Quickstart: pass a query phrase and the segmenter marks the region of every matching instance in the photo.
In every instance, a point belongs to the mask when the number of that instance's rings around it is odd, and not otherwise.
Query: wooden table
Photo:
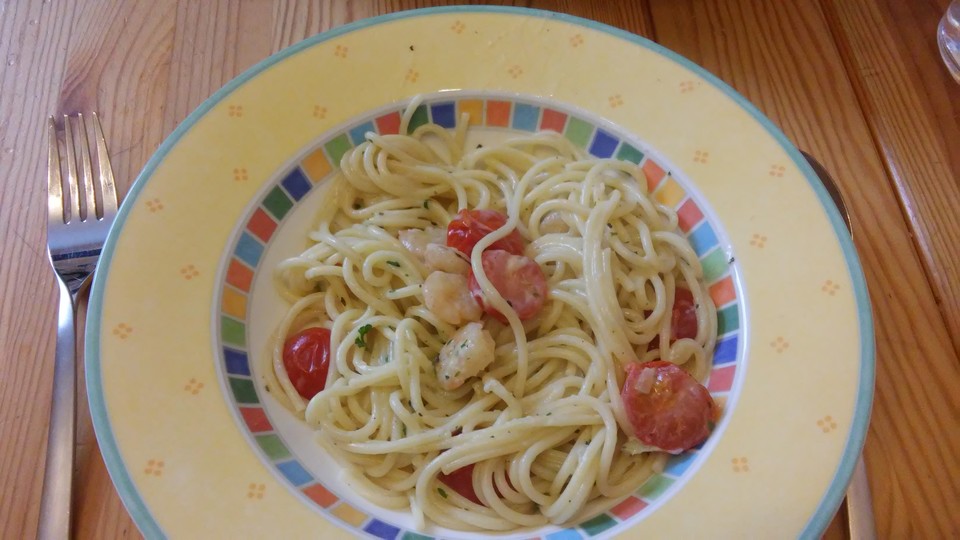
[[[650,38],[704,66],[741,92],[786,132],[797,145],[818,157],[835,177],[846,197],[874,308],[877,346],[876,396],[865,452],[879,535],[883,538],[948,537],[960,535],[960,214],[960,85],[951,80],[936,51],[935,28],[949,0],[797,0],[792,2],[696,0],[575,1],[507,3],[562,11],[613,25]],[[340,2],[194,1],[26,0],[0,3],[0,259],[0,538],[26,538],[35,535],[43,470],[54,344],[56,289],[45,255],[45,119],[49,114],[93,110],[101,112],[121,194],[125,191],[156,147],[201,101],[252,64],[306,37],[359,18],[445,2],[413,1]],[[82,539],[139,536],[107,476],[84,405],[80,417],[75,530]],[[846,516],[842,509],[826,534],[843,538]]]

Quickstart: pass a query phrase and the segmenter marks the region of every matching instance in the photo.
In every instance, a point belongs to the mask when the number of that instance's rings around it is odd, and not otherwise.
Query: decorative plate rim
[[[103,295],[116,245],[128,217],[145,186],[169,153],[206,113],[245,83],[267,69],[304,50],[347,33],[401,19],[449,13],[494,13],[556,20],[583,27],[619,38],[664,57],[691,71],[720,91],[750,116],[774,139],[804,176],[826,214],[840,248],[852,284],[858,322],[860,363],[851,424],[840,459],[829,485],[800,534],[800,538],[812,538],[823,532],[839,506],[864,444],[873,401],[875,370],[875,341],[872,310],[865,279],[852,239],[839,212],[822,183],[800,152],[779,129],[751,103],[725,82],[693,62],[670,50],[643,37],[605,24],[575,16],[543,10],[503,6],[444,6],[402,11],[357,21],[315,35],[274,54],[251,67],[219,89],[192,111],[163,142],[147,162],[128,192],[102,250],[99,271],[95,273],[90,295],[86,332],[85,363],[88,396],[93,426],[107,469],[126,508],[143,534],[148,538],[164,537],[164,533],[134,485],[130,473],[125,467],[111,425],[103,393],[100,338],[102,327]]]
[[[611,503],[607,509],[578,521],[521,531],[527,535],[546,535],[592,528],[611,536],[629,530],[658,509],[689,482],[716,448],[738,403],[748,365],[746,313],[750,310],[744,296],[742,268],[728,262],[731,240],[718,215],[687,173],[634,133],[599,114],[556,99],[513,91],[463,89],[422,93],[408,131],[427,122],[454,130],[458,113],[471,113],[470,129],[502,131],[505,138],[551,129],[591,156],[629,161],[643,171],[651,197],[677,212],[679,232],[688,239],[704,270],[703,281],[716,306],[718,322],[717,338],[708,378],[704,384],[725,413],[707,440],[687,452],[669,457],[662,471],[654,472],[633,492]],[[256,320],[257,291],[275,286],[265,262],[292,216],[336,174],[340,152],[349,151],[337,141],[355,148],[366,133],[397,134],[402,113],[414,98],[407,97],[360,113],[325,131],[300,148],[261,185],[236,220],[215,272],[211,340],[221,392],[232,417],[251,450],[279,483],[308,507],[351,532],[369,532],[368,528],[398,529],[397,535],[418,533],[384,514],[369,513],[370,521],[357,526],[340,519],[331,509],[350,500],[332,488],[328,477],[313,473],[276,416],[290,417],[290,410],[267,405],[261,384],[263,361],[257,362],[252,328]],[[251,273],[249,279],[230,277],[238,268]],[[244,298],[243,302],[224,302],[226,297]],[[306,234],[301,229],[286,230],[286,234]],[[290,206],[276,204],[278,198],[290,201]],[[610,526],[598,528],[606,519]],[[439,539],[450,533],[441,530]]]

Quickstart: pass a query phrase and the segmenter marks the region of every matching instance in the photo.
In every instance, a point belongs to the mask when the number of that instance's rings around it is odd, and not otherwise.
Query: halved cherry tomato
[[[283,356],[283,363],[289,379],[297,391],[303,398],[308,400],[324,389],[330,360],[330,342],[331,334],[329,330],[324,328],[308,328],[289,337],[284,343]]]
[[[447,245],[469,256],[477,242],[490,233],[504,225],[508,217],[499,212],[491,210],[468,210],[464,209],[448,224],[447,237]],[[493,243],[488,249],[493,250],[503,250],[516,255],[521,255],[524,251],[524,242],[518,231],[514,230],[505,237]]]
[[[698,325],[697,313],[692,292],[687,289],[681,288],[675,288],[675,297],[671,321],[671,333],[673,340],[686,338],[695,339],[697,335]]]
[[[697,311],[694,302],[692,293],[687,289],[677,288],[675,292],[675,297],[674,304],[671,316],[671,337],[670,344],[681,338],[696,339],[698,327]],[[648,351],[658,349],[660,345],[660,336],[656,335],[649,343],[647,347]],[[649,311],[644,314],[649,317]]]
[[[525,256],[512,254],[502,250],[487,250],[482,255],[482,265],[486,275],[500,294],[516,312],[520,320],[527,320],[537,315],[543,307],[547,293],[546,279],[539,265],[533,260]],[[507,320],[504,315],[484,301],[484,294],[471,270],[468,279],[468,286],[473,297],[486,313],[506,324]]]
[[[447,475],[441,473],[437,476],[440,481],[454,490],[462,496],[477,504],[482,504],[480,500],[473,489],[472,476],[475,464],[471,464],[454,471]]]
[[[717,408],[709,392],[690,375],[675,365],[664,360],[643,363],[635,362],[626,366],[627,377],[621,392],[627,416],[636,437],[645,445],[656,447],[671,453],[679,453],[697,445],[708,437],[712,422],[716,420]]]

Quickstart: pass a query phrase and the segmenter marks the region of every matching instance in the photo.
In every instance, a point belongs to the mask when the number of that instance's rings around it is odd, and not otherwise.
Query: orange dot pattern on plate
[[[622,96],[620,94],[616,94],[609,97],[608,101],[611,108],[616,108],[623,105],[624,103]]]
[[[523,69],[518,65],[512,65],[507,71],[510,76],[515,79],[519,77],[523,74]]]
[[[731,461],[733,471],[737,473],[744,473],[749,472],[749,468],[748,459],[745,457],[734,457]]]
[[[349,50],[348,47],[341,45],[336,45],[334,52],[334,56],[341,58],[347,58]]]
[[[768,239],[767,236],[757,233],[758,234],[753,234],[750,241],[750,245],[760,248],[764,248]]]
[[[313,111],[312,115],[316,118],[321,119],[325,119],[327,112],[327,108],[319,105],[315,105]]]
[[[187,280],[190,280],[199,276],[199,272],[196,267],[192,264],[188,264],[180,269],[180,273],[183,278]]]
[[[250,499],[260,500],[264,498],[266,488],[265,484],[259,483],[250,483],[247,487],[247,498]]]
[[[158,198],[154,198],[147,201],[146,202],[147,209],[152,213],[156,213],[164,208],[162,201]]]
[[[411,69],[406,72],[405,80],[414,84],[418,79],[420,75],[418,71]]]
[[[823,292],[831,296],[835,296],[837,292],[838,292],[840,288],[839,284],[836,283],[829,279],[824,282],[821,288]]]
[[[244,109],[242,105],[228,105],[228,117],[242,117],[244,113]]]
[[[134,329],[130,326],[125,323],[119,323],[114,327],[112,331],[113,335],[121,339],[125,339],[132,334]]]
[[[834,419],[829,415],[827,415],[822,418],[817,420],[817,426],[825,433],[829,433],[837,428],[838,426]]]
[[[146,464],[144,468],[144,473],[149,476],[162,476],[165,465],[164,460],[149,459]]]
[[[786,169],[783,165],[776,164],[771,166],[769,172],[768,171],[769,176],[776,177],[783,177]]]
[[[695,89],[695,85],[694,81],[682,81],[679,86],[681,93],[687,93],[692,91]]]
[[[569,41],[571,46],[575,48],[578,47],[584,43],[584,39],[582,35],[578,33],[572,36]]]
[[[205,387],[204,383],[199,381],[195,378],[191,378],[184,386],[184,390],[192,395],[197,395]]]
[[[789,343],[786,339],[781,336],[777,336],[770,344],[770,345],[777,353],[781,353],[785,351],[789,348]]]
[[[249,179],[247,169],[242,167],[238,167],[233,169],[233,179],[236,181],[245,181]]]
[[[465,30],[466,26],[462,21],[457,20],[451,25],[450,29],[455,33],[460,34]]]

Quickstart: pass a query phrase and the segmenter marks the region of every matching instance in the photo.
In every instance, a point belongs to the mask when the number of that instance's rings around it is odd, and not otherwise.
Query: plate
[[[508,8],[457,7],[403,12],[351,24],[309,39],[256,65],[204,102],[160,147],[128,194],[106,244],[93,287],[88,318],[86,364],[91,413],[104,460],[127,508],[146,537],[241,537],[366,536],[378,538],[477,537],[435,528],[417,531],[408,515],[376,508],[354,494],[336,474],[336,466],[314,445],[310,432],[277,404],[263,386],[263,350],[283,308],[270,282],[272,262],[297,252],[328,179],[342,154],[370,131],[397,132],[400,112],[415,94],[425,98],[413,121],[450,125],[460,112],[470,113],[472,136],[485,140],[541,129],[554,129],[591,154],[628,160],[642,168],[657,199],[677,209],[681,227],[700,257],[719,312],[720,336],[708,387],[724,405],[724,417],[702,448],[673,460],[634,494],[582,522],[503,535],[507,537],[580,538],[615,536],[818,536],[837,510],[863,444],[873,392],[874,346],[869,301],[855,250],[836,207],[800,154],[774,126],[732,89],[690,62],[642,38],[593,22],[549,12]]]

